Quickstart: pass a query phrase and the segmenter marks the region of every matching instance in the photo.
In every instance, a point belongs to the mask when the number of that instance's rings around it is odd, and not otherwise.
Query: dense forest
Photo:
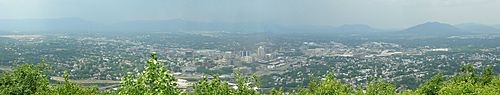
[[[101,91],[94,87],[89,87],[74,83],[69,82],[68,72],[63,75],[65,82],[51,83],[45,71],[50,68],[46,64],[42,63],[36,65],[28,64],[21,65],[11,71],[4,72],[0,77],[0,94],[3,95],[94,95],[102,94],[119,95],[186,95],[192,94],[197,95],[257,95],[261,94],[278,95],[288,94],[295,95],[343,95],[347,94],[364,95],[393,95],[397,94],[408,95],[434,95],[438,94],[451,95],[471,94],[476,95],[500,95],[500,77],[494,74],[491,66],[486,67],[483,71],[475,71],[474,66],[470,65],[466,65],[462,66],[461,71],[454,76],[446,77],[439,73],[419,86],[416,90],[398,90],[392,83],[382,80],[373,79],[366,87],[349,85],[336,79],[334,75],[330,73],[319,79],[313,80],[305,87],[292,91],[285,92],[282,88],[275,88],[270,91],[262,91],[259,89],[259,78],[256,76],[246,76],[242,75],[237,71],[235,72],[236,88],[231,87],[227,81],[223,80],[216,76],[213,78],[204,78],[193,85],[193,91],[185,91],[177,88],[176,79],[174,75],[165,68],[163,64],[157,61],[157,56],[154,52],[148,60],[144,72],[136,74],[129,74],[121,79],[121,87],[115,91]]]

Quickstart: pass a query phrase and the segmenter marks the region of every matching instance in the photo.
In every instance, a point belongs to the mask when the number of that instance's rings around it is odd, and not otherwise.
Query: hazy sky
[[[380,28],[404,28],[413,25],[429,21],[438,21],[453,24],[473,22],[487,24],[500,24],[500,0],[0,0],[0,19],[20,19],[43,18],[79,18],[99,22],[115,22],[135,20],[157,20],[180,19],[199,21],[240,22],[268,22],[288,24],[334,25],[333,26],[345,24],[366,24]]]

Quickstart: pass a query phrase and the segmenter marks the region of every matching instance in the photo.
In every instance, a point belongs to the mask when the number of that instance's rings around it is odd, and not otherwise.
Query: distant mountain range
[[[112,31],[125,32],[129,31],[140,32],[180,32],[187,31],[191,32],[196,31],[215,31],[238,32],[281,32],[285,33],[290,32],[309,32],[313,33],[317,32],[328,33],[361,34],[366,33],[374,33],[385,32],[382,30],[373,28],[367,25],[359,24],[342,25],[337,27],[327,26],[296,25],[282,25],[270,23],[231,23],[209,22],[198,22],[175,19],[174,20],[134,21],[110,24],[100,24],[76,18],[63,18],[61,19],[39,19],[17,20],[0,20],[0,31],[6,31],[10,32],[15,31],[57,31],[80,32],[103,32]],[[437,22],[429,22],[421,24],[396,32],[392,32],[395,34],[416,35],[460,35],[474,33],[500,33],[499,29],[492,26],[472,23],[453,25]]]
[[[468,32],[477,33],[500,33],[500,30],[494,27],[481,24],[473,23],[464,23],[466,24],[462,24],[454,25],[457,27]]]
[[[380,32],[381,30],[373,28],[367,25],[359,24],[347,24],[349,25],[344,25],[337,27],[336,27],[332,30],[336,32],[349,33],[365,33],[376,32]]]
[[[401,33],[407,34],[418,35],[460,35],[468,33],[466,31],[453,26],[452,25],[438,22],[428,22],[426,23],[420,24],[406,29],[401,31]]]

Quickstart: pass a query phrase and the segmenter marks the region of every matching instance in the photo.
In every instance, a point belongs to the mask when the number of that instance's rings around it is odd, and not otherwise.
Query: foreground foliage
[[[95,87],[91,88],[84,87],[78,84],[73,83],[69,82],[68,78],[69,78],[67,73],[64,74],[65,81],[54,85],[50,85],[47,75],[43,74],[44,69],[48,69],[48,66],[42,63],[36,66],[32,65],[24,64],[18,67],[12,71],[4,74],[0,78],[0,95],[67,95],[78,94],[89,95],[97,93],[98,90]]]
[[[260,83],[257,76],[246,77],[242,75],[237,71],[235,74],[236,83],[234,87],[226,81],[221,79],[215,74],[212,79],[204,78],[193,85],[193,91],[184,91],[178,88],[177,89],[176,78],[165,68],[163,64],[157,61],[157,55],[153,53],[147,63],[146,69],[141,73],[135,75],[129,74],[123,78],[120,88],[116,91],[109,93],[99,92],[96,87],[85,87],[79,84],[70,83],[68,73],[63,74],[66,81],[54,84],[49,83],[48,76],[44,74],[44,70],[49,69],[48,66],[42,63],[35,66],[26,64],[19,66],[12,71],[7,72],[0,76],[0,95],[86,95],[107,94],[130,95],[183,95],[187,94],[202,95],[259,95],[264,93],[258,87]],[[397,91],[395,86],[391,83],[383,80],[374,80],[364,87],[360,86],[354,87],[341,81],[336,79],[333,73],[326,74],[324,78],[320,80],[314,80],[309,82],[308,86],[299,90],[288,92],[284,92],[283,88],[274,88],[270,91],[265,93],[271,95],[296,94],[299,95],[393,95],[397,94],[408,95],[461,95],[465,94],[484,95],[500,95],[500,77],[495,75],[491,66],[486,67],[480,74],[476,74],[473,65],[466,65],[461,68],[461,71],[452,77],[446,78],[443,74],[439,73],[422,84],[416,90],[409,90]]]
[[[122,83],[122,85],[118,92],[119,95],[138,95],[142,94],[147,95],[174,95],[181,94],[180,90],[176,88],[177,84],[175,83],[176,81],[175,77],[164,67],[164,65],[157,61],[157,54],[153,53],[147,63],[146,70],[141,73],[138,74],[135,78],[130,74],[123,78]]]

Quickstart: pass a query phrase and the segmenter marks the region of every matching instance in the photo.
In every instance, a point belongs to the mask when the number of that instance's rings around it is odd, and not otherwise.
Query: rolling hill
[[[437,22],[429,22],[421,24],[420,24],[406,29],[401,31],[400,33],[412,35],[422,35],[437,36],[441,36],[458,35],[469,34],[469,33],[463,30],[453,26],[449,24]]]
[[[463,23],[465,24],[461,24],[455,25],[456,27],[466,31],[468,32],[475,33],[500,33],[500,30],[491,26],[483,25],[484,24],[470,23]]]

